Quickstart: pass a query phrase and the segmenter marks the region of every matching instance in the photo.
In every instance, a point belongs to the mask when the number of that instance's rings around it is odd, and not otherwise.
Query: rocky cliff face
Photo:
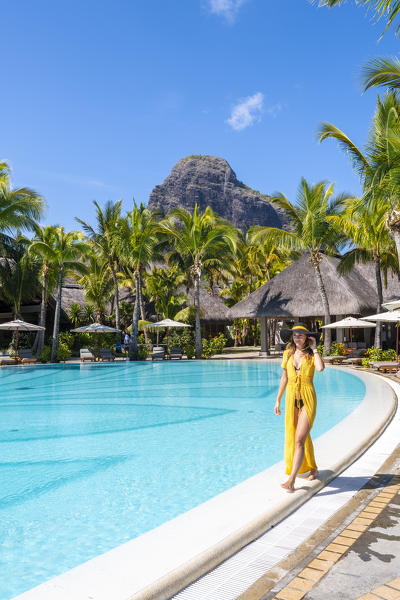
[[[202,212],[209,205],[216,214],[228,220],[241,229],[254,225],[258,225],[278,227],[285,226],[286,222],[279,210],[272,206],[269,201],[269,197],[248,187],[239,181],[227,161],[221,158],[210,156],[196,155],[181,159],[173,168],[163,184],[156,186],[151,193],[148,206],[152,209],[158,208],[165,214],[172,209],[181,206],[192,212],[196,203]]]

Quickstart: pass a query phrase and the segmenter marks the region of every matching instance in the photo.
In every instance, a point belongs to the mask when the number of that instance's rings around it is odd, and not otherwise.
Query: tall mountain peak
[[[209,205],[216,214],[228,220],[238,227],[244,229],[254,225],[259,225],[277,227],[285,226],[286,220],[277,208],[271,205],[269,196],[252,189],[239,180],[227,161],[223,158],[206,155],[190,155],[178,161],[162,184],[156,186],[151,193],[148,205],[151,209],[157,208],[165,214],[178,206],[183,207],[192,212],[196,203],[202,212]]]

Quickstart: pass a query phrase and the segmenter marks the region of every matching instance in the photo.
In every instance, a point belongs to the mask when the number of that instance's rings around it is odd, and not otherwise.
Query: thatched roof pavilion
[[[230,309],[225,304],[222,299],[218,294],[219,290],[215,287],[212,291],[207,290],[203,282],[200,287],[200,295],[201,317],[201,322],[220,322],[231,323],[233,319],[230,315]],[[191,288],[188,294],[189,304],[194,306],[194,289]],[[181,293],[186,293],[186,290],[181,289]]]
[[[309,318],[322,317],[324,312],[315,274],[314,269],[309,260],[307,255],[303,255],[271,280],[230,309],[229,314],[232,318],[247,317],[251,318],[260,317],[287,319],[288,318]],[[338,259],[324,256],[320,265],[321,274],[326,288],[330,309],[332,315],[359,314],[366,314],[376,309],[377,296],[373,282],[366,279],[357,267],[348,275],[340,276],[337,272]]]
[[[229,314],[233,318],[260,318],[262,355],[268,345],[267,323],[268,319],[281,320],[302,320],[323,318],[324,312],[321,298],[313,266],[309,261],[309,255],[305,254],[267,283],[230,309]],[[376,312],[378,299],[376,289],[375,268],[373,264],[357,265],[349,274],[341,276],[336,270],[340,259],[323,256],[320,268],[328,299],[332,320],[337,320],[347,315],[365,316]],[[389,275],[387,288],[383,287],[383,297],[386,302],[400,297],[400,284],[398,276]],[[338,335],[338,340],[343,334],[343,329]]]

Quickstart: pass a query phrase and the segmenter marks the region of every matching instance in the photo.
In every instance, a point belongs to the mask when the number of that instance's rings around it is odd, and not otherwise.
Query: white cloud
[[[226,122],[236,131],[240,131],[253,124],[254,121],[259,118],[259,116],[263,110],[264,96],[260,91],[252,96],[246,98],[232,109],[231,116]]]
[[[219,15],[225,18],[228,22],[233,22],[240,8],[247,0],[208,0],[210,12],[213,14]]]

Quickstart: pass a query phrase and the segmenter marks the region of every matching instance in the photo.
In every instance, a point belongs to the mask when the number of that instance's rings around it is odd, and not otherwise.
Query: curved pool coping
[[[382,433],[395,413],[398,399],[388,384],[373,374],[351,370],[353,374],[361,378],[366,385],[366,393],[360,405],[347,417],[315,440],[314,444],[320,467],[320,480],[309,482],[304,478],[294,494],[287,494],[279,485],[284,475],[284,465],[282,461],[194,508],[150,531],[120,546],[94,558],[16,597],[20,600],[108,600],[132,600],[167,599],[218,565],[224,560],[261,535],[296,509],[356,460]],[[338,438],[341,446],[341,455],[337,457]]]

